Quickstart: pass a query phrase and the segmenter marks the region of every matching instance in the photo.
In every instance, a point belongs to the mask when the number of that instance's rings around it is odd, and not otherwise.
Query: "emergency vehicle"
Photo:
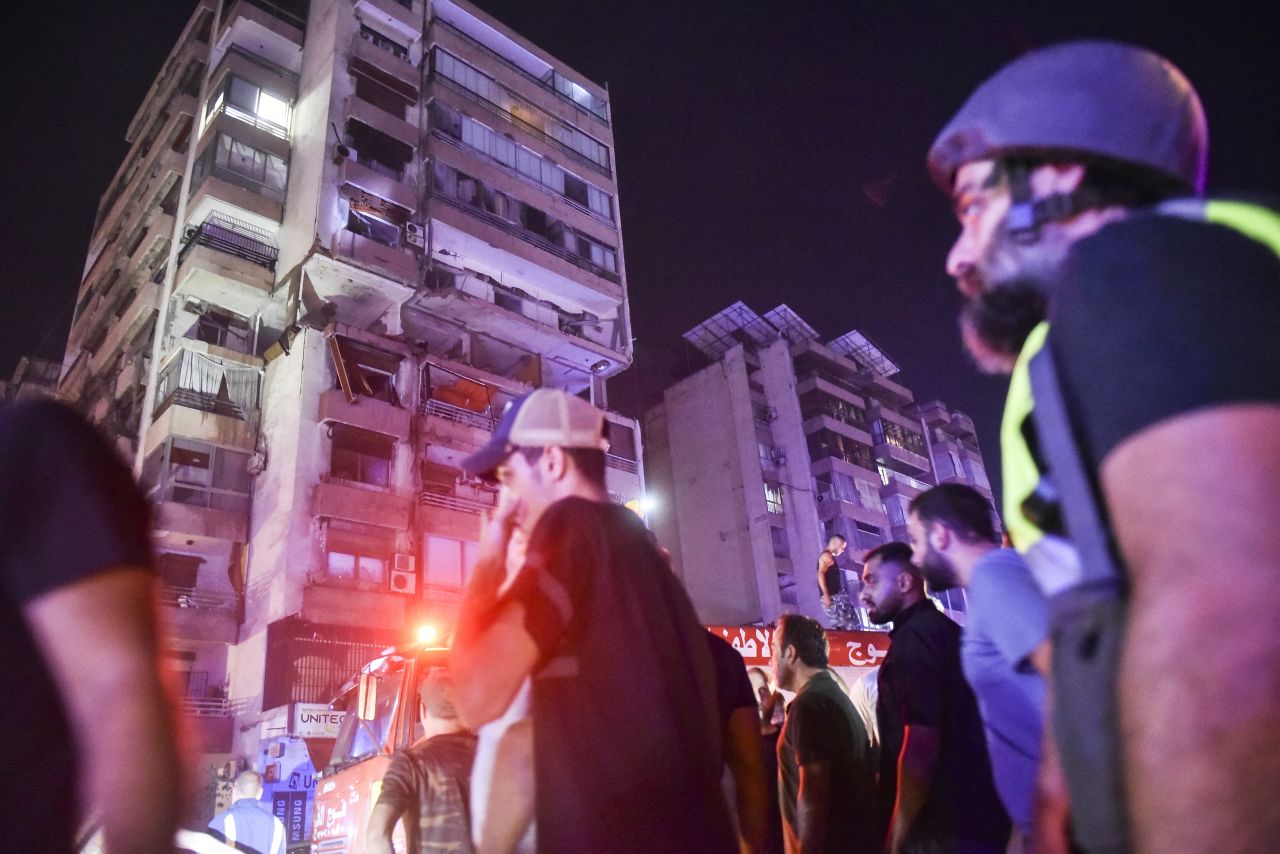
[[[382,781],[394,752],[409,746],[422,737],[421,712],[417,688],[432,669],[446,665],[447,648],[418,644],[386,650],[363,667],[340,691],[330,708],[345,712],[328,764],[318,776],[314,799],[312,854],[365,854],[365,832],[371,810],[378,798]],[[396,852],[407,852],[405,824],[399,821],[393,839]]]

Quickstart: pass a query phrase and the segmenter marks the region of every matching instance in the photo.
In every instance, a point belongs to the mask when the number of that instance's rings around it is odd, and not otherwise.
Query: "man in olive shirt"
[[[879,852],[880,846],[870,746],[862,721],[828,669],[828,645],[824,630],[814,619],[798,615],[782,616],[772,642],[772,664],[779,686],[797,693],[788,710],[779,745],[780,796],[787,852]]]

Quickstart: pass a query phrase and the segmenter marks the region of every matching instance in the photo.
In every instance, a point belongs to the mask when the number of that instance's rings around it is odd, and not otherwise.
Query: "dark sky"
[[[611,384],[612,403],[625,410],[682,366],[678,334],[738,298],[761,311],[785,301],[829,339],[857,326],[902,365],[902,380],[922,398],[941,397],[974,415],[992,469],[1003,382],[977,376],[961,353],[953,320],[960,301],[941,266],[955,229],[946,203],[927,180],[922,158],[935,133],[979,81],[1028,48],[1072,37],[1109,37],[1144,43],[1179,63],[1199,88],[1211,121],[1211,188],[1280,192],[1280,111],[1275,21],[1259,18],[1260,3],[940,2],[885,0],[761,3],[746,0],[477,0],[481,7],[611,91],[623,228],[639,370]],[[6,190],[0,310],[6,321],[0,352],[0,370],[7,373],[25,352],[60,358],[96,205],[125,152],[123,131],[194,5],[182,0],[101,4],[20,3],[8,10],[8,68],[4,89]]]

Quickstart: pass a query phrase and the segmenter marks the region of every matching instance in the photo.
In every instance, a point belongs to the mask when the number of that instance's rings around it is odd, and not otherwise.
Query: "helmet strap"
[[[1056,193],[1037,199],[1033,199],[1030,183],[1030,168],[1025,163],[1013,163],[1008,168],[1008,179],[1010,188],[1011,202],[1006,218],[1005,226],[1008,234],[1014,241],[1023,244],[1033,244],[1039,240],[1041,228],[1046,223],[1064,221],[1087,209],[1103,206],[1103,199],[1097,192],[1087,187],[1080,187],[1069,193]]]

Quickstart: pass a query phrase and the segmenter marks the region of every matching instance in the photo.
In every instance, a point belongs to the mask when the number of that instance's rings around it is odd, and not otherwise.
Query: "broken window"
[[[347,229],[357,234],[389,247],[400,248],[402,234],[400,226],[378,216],[370,209],[352,202],[349,211]]]
[[[386,583],[388,566],[394,552],[394,532],[389,529],[337,520],[329,520],[326,526],[325,537],[325,575],[332,580],[352,582]]]
[[[348,401],[354,403],[358,396],[376,399],[397,406],[401,404],[396,389],[396,376],[401,360],[399,356],[364,345],[343,336],[335,335],[329,338],[330,353],[335,369],[337,387],[343,391]]]
[[[248,353],[250,346],[250,328],[247,320],[231,313],[207,308],[197,319],[194,325],[185,337],[211,344],[241,353]]]
[[[198,568],[204,562],[201,557],[174,553],[162,553],[157,556],[157,562],[163,585],[171,589],[193,590],[197,586]]]
[[[394,448],[394,439],[380,434],[337,423],[333,429],[330,477],[387,488],[390,481],[390,472]]]

